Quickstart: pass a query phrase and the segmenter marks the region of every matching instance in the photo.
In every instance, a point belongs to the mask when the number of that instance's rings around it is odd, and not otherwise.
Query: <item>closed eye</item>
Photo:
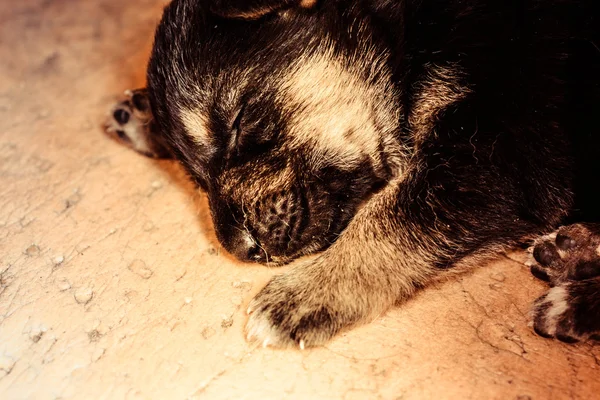
[[[232,124],[230,130],[230,137],[229,141],[228,148],[231,151],[237,147],[243,133],[242,126],[242,119],[244,114],[245,106],[242,106]]]

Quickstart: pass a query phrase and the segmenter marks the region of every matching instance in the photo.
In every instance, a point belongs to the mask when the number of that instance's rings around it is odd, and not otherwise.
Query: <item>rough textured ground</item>
[[[210,226],[205,199],[192,188],[176,164],[151,161],[122,148],[103,135],[99,126],[116,93],[143,84],[144,66],[163,1],[142,0],[120,1],[21,0],[0,2],[0,399],[172,398],[245,399],[281,398],[376,399],[482,399],[589,399],[600,393],[600,349],[590,344],[570,346],[536,337],[529,326],[529,305],[544,289],[520,262],[505,258],[459,279],[436,285],[373,323],[343,335],[325,347],[303,352],[262,349],[243,340],[244,306],[273,272],[265,268],[238,264],[219,250]]]

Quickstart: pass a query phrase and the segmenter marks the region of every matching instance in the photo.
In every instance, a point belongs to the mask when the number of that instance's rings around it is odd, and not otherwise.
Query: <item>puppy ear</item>
[[[284,9],[298,7],[306,9],[314,8],[319,0],[213,0],[210,7],[211,11],[218,15],[229,18],[242,19],[249,19],[247,20],[257,19],[271,12]]]

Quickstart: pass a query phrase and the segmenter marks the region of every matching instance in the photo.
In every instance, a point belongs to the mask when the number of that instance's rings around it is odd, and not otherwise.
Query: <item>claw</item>
[[[305,344],[304,340],[300,340],[299,345],[300,349],[303,350],[305,349]]]

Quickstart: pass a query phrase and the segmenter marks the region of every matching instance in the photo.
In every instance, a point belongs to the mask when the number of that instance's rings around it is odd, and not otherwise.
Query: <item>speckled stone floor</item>
[[[125,149],[103,135],[100,126],[106,110],[122,90],[143,85],[145,62],[164,1],[154,0],[25,0],[0,2],[0,399],[168,398],[173,399],[312,399],[591,399],[600,395],[600,348],[587,343],[572,346],[536,337],[529,325],[529,305],[546,288],[532,278],[518,256],[504,258],[460,278],[435,285],[373,323],[342,335],[325,347],[304,351],[264,349],[243,340],[244,306],[276,270],[237,263],[221,251],[212,233],[205,198],[194,191],[177,164],[151,161]]]

